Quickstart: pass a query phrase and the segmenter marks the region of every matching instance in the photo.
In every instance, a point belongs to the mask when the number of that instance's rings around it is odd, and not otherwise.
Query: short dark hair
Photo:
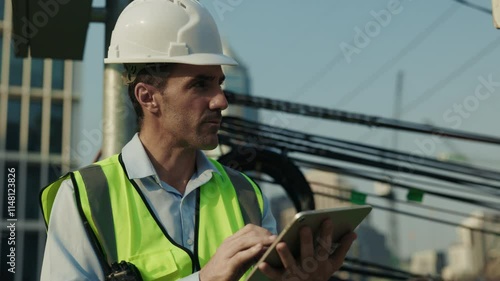
[[[137,65],[125,64],[126,72],[123,74],[127,76],[125,80],[129,81],[128,86],[128,94],[133,107],[136,114],[136,124],[138,133],[141,130],[143,122],[144,117],[144,113],[140,104],[135,96],[135,88],[137,84],[142,82],[146,84],[151,85],[161,90],[163,90],[166,85],[166,79],[168,74],[172,67],[172,64],[168,63],[154,63],[150,64],[147,64],[140,66],[142,68],[134,74]]]

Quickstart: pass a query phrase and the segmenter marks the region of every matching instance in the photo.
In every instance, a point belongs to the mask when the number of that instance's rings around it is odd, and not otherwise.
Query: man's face
[[[161,125],[168,137],[171,137],[175,144],[184,147],[206,150],[215,148],[218,144],[217,134],[220,127],[221,117],[221,111],[227,108],[228,104],[221,87],[225,77],[220,66],[201,66],[178,64],[173,67],[168,76],[166,86],[160,96],[161,100]]]

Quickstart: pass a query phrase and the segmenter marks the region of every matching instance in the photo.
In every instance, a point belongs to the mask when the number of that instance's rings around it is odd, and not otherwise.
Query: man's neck
[[[160,179],[176,189],[182,194],[185,192],[187,184],[195,171],[197,150],[178,146],[174,144],[166,138],[161,137],[154,133],[153,136],[141,133],[139,137],[145,149],[148,156]]]

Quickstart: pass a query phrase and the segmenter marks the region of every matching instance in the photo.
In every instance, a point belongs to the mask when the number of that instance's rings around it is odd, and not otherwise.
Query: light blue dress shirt
[[[151,208],[171,237],[179,244],[193,252],[195,223],[195,213],[196,189],[210,180],[213,173],[220,173],[201,151],[198,151],[196,158],[196,169],[186,187],[184,196],[171,186],[160,180],[137,134],[132,139],[122,150],[122,158],[128,174],[131,179],[135,179]],[[83,228],[83,224],[76,206],[73,186],[71,180],[65,180],[62,184],[55,199],[50,219],[41,276],[41,281],[104,280],[104,276],[98,259]],[[270,210],[267,198],[264,195],[264,209],[262,226],[276,235],[276,222]],[[186,281],[199,281],[199,273],[198,272],[179,280]]]

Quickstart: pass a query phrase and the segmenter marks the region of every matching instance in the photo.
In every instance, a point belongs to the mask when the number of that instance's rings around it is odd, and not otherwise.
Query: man
[[[109,280],[125,271],[144,280],[237,280],[243,277],[251,265],[276,238],[275,222],[266,199],[254,182],[242,174],[221,165],[216,161],[207,158],[200,150],[213,149],[218,145],[217,133],[220,127],[221,113],[228,105],[221,86],[225,78],[220,66],[237,64],[233,59],[223,55],[218,30],[208,11],[196,0],[138,0],[131,3],[121,14],[114,29],[106,63],[123,63],[126,69],[125,80],[129,86],[129,94],[137,115],[139,131],[121,153],[63,177],[43,190],[41,196],[43,213],[48,226],[48,233],[41,280]],[[302,229],[301,234],[301,257],[293,257],[284,242],[277,247],[285,269],[278,269],[262,263],[258,268],[271,279],[298,278],[309,280],[327,280],[341,265],[346,253],[355,237],[354,233],[344,236],[340,246],[329,259],[315,259],[319,249],[315,249],[311,229]],[[319,237],[330,245],[332,229],[331,221],[325,221]],[[301,270],[307,261],[315,263],[313,272]]]

